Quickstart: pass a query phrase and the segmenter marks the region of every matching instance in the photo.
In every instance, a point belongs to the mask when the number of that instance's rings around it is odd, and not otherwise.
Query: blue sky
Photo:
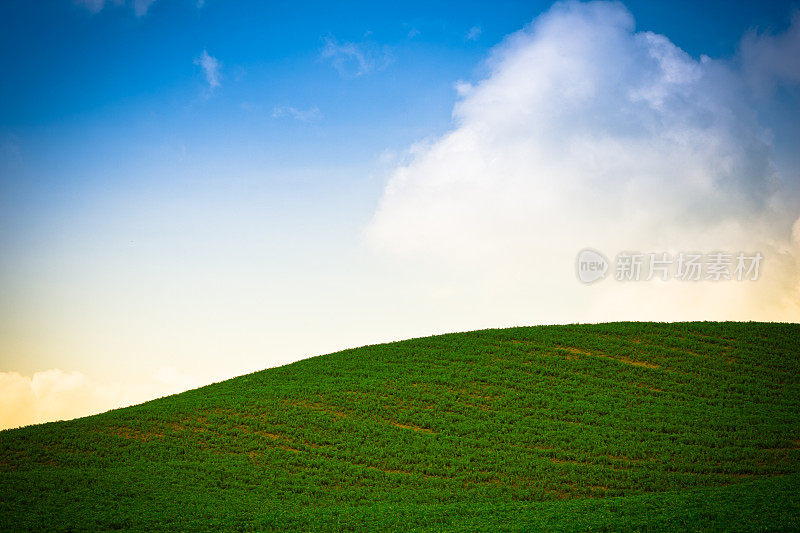
[[[792,2],[629,2],[617,5],[534,2],[281,3],[180,0],[7,0],[0,7],[0,377],[29,397],[37,378],[75,396],[35,396],[22,422],[91,412],[344,347],[445,331],[518,324],[621,319],[797,319],[794,236],[798,226],[800,110],[796,58],[800,19]],[[776,275],[753,291],[710,288],[673,292],[669,305],[654,307],[657,286],[600,295],[576,284],[568,267],[579,244],[614,247],[750,246],[773,251]],[[629,232],[609,215],[655,201],[648,216],[635,215],[640,233]],[[692,229],[676,219],[701,202],[707,206]],[[572,151],[578,141],[583,150],[557,170],[548,157]],[[583,78],[595,83],[591,100],[570,96]],[[614,125],[622,119],[642,135],[636,140]],[[573,80],[552,91],[538,79]],[[550,62],[546,50],[560,50],[563,62]],[[0,407],[18,412],[15,395]],[[71,406],[72,411],[53,411],[53,402]]]
[[[38,161],[59,166],[73,159],[86,162],[88,152],[117,151],[117,161],[137,160],[159,146],[177,144],[192,153],[208,153],[209,147],[222,153],[264,158],[273,163],[293,164],[309,157],[337,164],[362,164],[386,148],[398,149],[421,137],[442,132],[449,124],[456,80],[479,76],[481,62],[489,48],[548,8],[550,2],[508,2],[437,4],[408,2],[391,5],[369,3],[313,4],[207,1],[200,7],[193,1],[158,1],[150,5],[146,14],[137,17],[132,6],[118,6],[110,2],[97,13],[67,0],[44,2],[8,1],[0,9],[3,22],[1,67],[6,81],[0,88],[0,128]],[[785,2],[731,3],[718,2],[628,2],[638,27],[666,35],[691,55],[733,56],[743,33],[752,27],[781,32],[789,23],[790,4]],[[358,45],[370,59],[369,73],[357,75],[350,59],[340,72],[322,56],[326,39]],[[205,50],[220,61],[221,86],[208,95],[201,70],[193,61]],[[313,124],[271,117],[278,106],[320,110]],[[467,39],[471,28],[480,28],[474,39]],[[61,181],[47,167],[48,180]]]
[[[193,1],[153,2],[145,15],[136,17],[132,7],[108,4],[98,14],[64,0],[44,2],[8,1],[0,9],[4,21],[2,66],[4,74],[0,120],[5,128],[29,131],[37,127],[75,125],[92,117],[116,120],[138,117],[131,126],[144,125],[141,114],[154,114],[168,124],[203,125],[192,102],[202,88],[202,77],[192,60],[205,49],[222,61],[225,81],[215,103],[206,102],[202,115],[209,121],[228,106],[249,102],[270,106],[287,100],[298,106],[324,107],[329,126],[363,124],[351,112],[374,113],[382,120],[404,117],[410,137],[446,120],[453,79],[471,76],[489,48],[549,7],[550,2],[504,2],[451,4],[399,3],[395,6],[375,3],[313,4],[207,1],[199,9]],[[732,56],[743,33],[750,28],[781,31],[789,24],[790,2],[737,3],[717,2],[627,2],[639,28],[664,34],[692,55]],[[391,68],[380,68],[360,80],[340,76],[320,56],[326,37],[389,50]],[[371,121],[370,131],[394,132]],[[481,29],[474,41],[466,38],[473,26]],[[414,123],[425,115],[433,115],[423,124]]]
[[[444,132],[450,123],[455,81],[479,78],[488,50],[547,8],[550,2],[446,3],[353,3],[207,2],[159,0],[138,17],[133,6],[107,2],[101,10],[66,0],[32,2],[11,0],[0,5],[3,83],[0,87],[0,132],[13,161],[22,156],[25,164],[3,174],[7,200],[3,227],[20,230],[9,210],[56,210],[64,192],[124,187],[127,179],[138,183],[172,166],[225,167],[243,160],[277,169],[303,166],[312,160],[319,166],[336,166],[362,174],[376,170],[376,161],[385,150],[401,150],[418,139]],[[734,57],[742,34],[751,29],[780,33],[789,23],[791,2],[731,2],[627,2],[639,28],[664,34],[692,56]],[[341,71],[324,54],[326,39],[341,44],[354,43],[368,58],[367,72],[359,75],[352,59],[344,61]],[[211,93],[195,60],[205,50],[220,62],[220,85]],[[313,114],[308,121],[293,119],[289,113],[273,117],[279,107]],[[108,172],[109,167],[130,169],[128,173]],[[373,184],[372,194],[378,195],[380,186]],[[3,240],[14,239],[4,231]]]

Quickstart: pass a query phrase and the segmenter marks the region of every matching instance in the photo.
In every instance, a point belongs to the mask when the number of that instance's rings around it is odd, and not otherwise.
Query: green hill
[[[0,432],[0,529],[106,529],[413,530],[653,529],[658,530],[800,530],[800,325],[752,323],[620,323],[516,328],[444,335],[365,347],[312,358],[135,406],[81,419]]]

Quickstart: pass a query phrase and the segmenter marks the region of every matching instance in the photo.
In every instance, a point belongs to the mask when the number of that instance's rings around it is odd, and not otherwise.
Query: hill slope
[[[313,358],[139,405],[77,420],[0,432],[0,529],[40,528],[55,529],[354,529],[519,530],[653,527],[681,531],[697,529],[800,529],[800,329],[798,325],[749,323],[615,324],[518,328],[445,335],[366,347]]]

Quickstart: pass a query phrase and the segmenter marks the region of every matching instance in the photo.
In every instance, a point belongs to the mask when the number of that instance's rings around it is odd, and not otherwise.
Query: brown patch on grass
[[[516,483],[510,483],[496,476],[493,476],[488,479],[476,481],[466,481],[462,484],[464,488],[468,488],[470,484],[475,484],[475,483],[483,485],[500,486],[516,486]],[[483,474],[487,474],[487,472],[482,472]]]
[[[707,339],[711,341],[715,344],[717,344],[721,341],[725,342],[724,349],[727,350],[730,348],[729,343],[732,342],[737,342],[737,339],[732,338],[723,336],[717,336],[707,335],[696,332],[686,332],[689,336],[702,339]],[[688,338],[682,335],[680,338],[685,340]]]
[[[426,410],[432,410],[436,406],[432,403],[410,398],[404,398],[394,395],[391,397],[384,397],[383,400],[389,400],[384,407],[388,407],[399,410],[413,410],[417,409]]]
[[[342,411],[336,406],[328,405],[321,402],[310,402],[303,400],[296,400],[294,401],[288,401],[289,405],[302,407],[329,414],[337,418],[346,418],[350,416],[343,411]]]
[[[27,450],[18,450],[12,453],[15,457],[7,457],[0,460],[0,472],[9,472],[17,470],[21,466],[32,463],[38,466],[43,466],[57,468],[63,466],[51,455],[54,451],[62,451],[56,446],[44,445],[44,451],[49,455],[39,456],[31,456]]]
[[[177,421],[164,423],[163,427],[144,430],[127,426],[112,426],[103,431],[99,431],[102,433],[140,442],[145,442],[157,439],[163,439],[167,433],[189,433],[198,434],[207,431],[208,427],[208,419],[204,416],[184,416]]]
[[[217,444],[200,441],[195,444],[204,451],[215,455],[234,456],[239,456],[246,455],[252,460],[264,456],[264,449],[270,448],[271,449],[278,448],[295,453],[302,453],[305,451],[296,447],[294,442],[283,440],[280,435],[275,435],[276,439],[265,437],[266,440],[262,441],[257,449],[243,449],[239,444],[235,438],[227,441],[225,447],[221,447]],[[314,448],[318,446],[308,444],[309,447]],[[256,434],[262,435],[262,432],[252,432]]]
[[[385,473],[396,474],[409,475],[407,476],[418,475],[427,478],[440,478],[440,476],[430,474],[426,474],[421,472],[414,472],[396,469],[390,469],[372,465],[358,465],[367,469],[380,471]]]
[[[416,475],[426,478],[436,478],[440,479],[443,477],[437,475],[397,469],[387,468],[383,466],[361,463],[340,458],[332,457],[327,458],[339,462],[344,463],[364,469],[378,471],[390,474],[399,474],[411,476]]]
[[[497,410],[485,405],[479,404],[475,404],[467,402],[460,402],[462,405],[475,409],[481,410],[487,412],[497,412]]]
[[[235,427],[242,433],[256,435],[268,440],[270,444],[277,443],[276,446],[293,451],[300,452],[300,450],[287,445],[284,443],[298,444],[308,448],[319,448],[320,446],[311,442],[300,439],[287,435],[259,429],[253,429],[252,427],[244,425],[240,425]]]
[[[585,466],[590,466],[592,463],[577,460],[567,459],[561,459],[550,457],[542,457],[555,464],[561,465],[564,464],[569,464]]]
[[[592,353],[588,351],[571,346],[566,346],[558,345],[554,347],[558,350],[565,351],[573,355],[579,356],[592,355]]]
[[[563,488],[551,488],[545,490],[544,494],[550,495],[559,500],[564,500],[576,498],[579,496]]]
[[[252,427],[245,425],[239,425],[234,428],[244,434],[252,434],[266,438],[274,441],[277,440],[286,440],[291,441],[291,438],[274,433],[269,432],[257,429],[253,429]]]
[[[522,446],[528,449],[540,451],[551,451],[557,449],[552,447],[543,445],[537,445],[524,445]]]
[[[388,400],[390,397],[387,395],[379,393],[375,391],[363,391],[347,390],[346,393],[350,395],[363,397],[366,398],[378,398],[384,400]]]
[[[644,361],[635,360],[625,356],[619,355],[615,355],[602,352],[595,352],[586,350],[572,346],[555,345],[556,350],[567,352],[571,356],[567,356],[568,359],[573,359],[584,356],[589,356],[610,359],[630,365],[654,369],[662,368],[658,365]],[[639,344],[643,341],[638,339],[628,338],[626,340]]]
[[[389,420],[389,424],[395,427],[405,429],[410,429],[417,432],[421,432],[431,434],[436,433],[430,429],[415,425],[411,424],[403,424]]]
[[[445,391],[456,396],[467,396],[472,398],[490,401],[498,400],[501,396],[487,394],[482,385],[477,383],[473,384],[469,389],[465,387],[456,388],[440,384],[428,383],[415,383],[411,386],[422,389],[427,392],[437,394],[437,391]],[[433,408],[434,404],[422,404],[426,408]]]
[[[164,438],[164,433],[155,431],[143,431],[126,426],[118,426],[114,427],[109,427],[106,433],[115,436],[128,440],[133,440],[141,442],[146,442],[151,440]]]
[[[643,367],[653,369],[657,369],[661,367],[657,364],[641,361],[637,361],[624,356],[620,356],[618,355],[614,356],[610,355],[604,355],[602,356],[627,364],[634,366]]]
[[[241,416],[246,415],[240,411],[231,408],[215,407],[209,407],[211,408],[206,408],[201,411],[205,415],[197,417],[205,419],[209,416],[222,416],[227,418]]]
[[[174,432],[185,432],[200,433],[206,431],[208,426],[208,419],[204,416],[191,417],[187,416],[181,418],[180,421],[168,423],[167,427]]]
[[[258,459],[262,457],[263,457],[264,454],[259,451],[251,450],[247,452],[248,457],[254,462]]]
[[[498,397],[497,396],[487,395],[482,393],[474,392],[467,392],[467,395],[473,398],[487,400],[492,401],[498,399]]]
[[[679,348],[662,345],[658,344],[653,344],[649,343],[646,345],[657,347],[663,350],[669,351],[674,353],[678,355],[689,355],[700,358],[707,359],[715,354],[704,353],[700,353],[686,348]]]
[[[286,435],[279,434],[263,431],[256,431],[255,434],[269,439],[274,442],[275,441],[284,441],[292,443],[296,443],[308,448],[319,448],[320,446],[312,442],[301,439],[296,439]]]
[[[612,455],[607,455],[602,456],[612,460],[619,461],[627,463],[638,463],[646,461],[642,459],[634,459],[629,457],[625,455]]]
[[[657,369],[662,368],[656,364],[643,361],[635,360],[625,356],[608,354],[606,353],[594,352],[588,354],[591,356],[614,360],[619,362],[633,366],[648,368],[653,369]]]
[[[627,471],[650,460],[642,459],[634,459],[624,455],[603,455],[602,458],[609,460],[612,464],[604,464],[603,466],[615,471]]]

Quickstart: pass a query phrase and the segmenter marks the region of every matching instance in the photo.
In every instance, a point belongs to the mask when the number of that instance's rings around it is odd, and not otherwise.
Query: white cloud
[[[123,5],[131,5],[136,16],[139,17],[146,15],[149,8],[156,0],[81,0],[75,0],[76,4],[84,6],[87,9],[92,13],[99,13],[105,6],[110,5],[118,6]]]
[[[508,320],[551,322],[573,320],[731,318],[800,318],[796,250],[788,238],[798,213],[797,201],[780,196],[781,178],[776,172],[768,133],[761,127],[749,101],[742,76],[728,64],[706,58],[697,62],[662,35],[634,31],[634,19],[620,3],[560,3],[495,48],[488,62],[489,76],[475,84],[458,84],[460,98],[453,111],[455,127],[440,138],[413,146],[409,162],[394,169],[366,235],[372,247],[397,258],[421,259],[448,274],[434,283],[445,284],[459,273],[469,272],[457,283],[479,288],[483,298],[504,308],[522,309]],[[622,284],[608,281],[588,289],[577,283],[572,268],[576,252],[589,245],[612,255],[625,250],[678,252],[684,250],[760,251],[768,255],[764,279],[754,284]]]
[[[474,41],[478,39],[482,33],[482,29],[477,26],[473,26],[475,27],[470,28],[465,37],[466,40],[470,41]]]
[[[390,49],[386,46],[378,46],[372,43],[338,42],[334,37],[327,37],[321,52],[321,57],[329,60],[342,77],[357,77],[386,67],[392,60]]]
[[[75,0],[76,4],[84,6],[88,10],[93,13],[96,13],[103,9],[106,3],[106,0]]]
[[[322,115],[319,109],[315,106],[305,109],[300,109],[290,106],[277,106],[273,109],[272,118],[289,117],[302,122],[312,122],[321,119]]]
[[[194,60],[194,64],[200,66],[203,70],[206,81],[209,87],[209,90],[213,92],[216,88],[220,86],[220,64],[218,60],[212,56],[209,55],[205,49],[202,54]]]
[[[759,34],[754,31],[749,32],[743,39],[741,45],[741,56],[743,69],[748,81],[756,92],[762,95],[770,93],[778,84],[800,84],[800,11],[795,10],[792,14],[791,24],[787,31],[779,35]]]
[[[94,380],[77,371],[67,372],[57,369],[52,369],[25,376],[15,372],[0,372],[0,429],[4,429],[37,423],[74,418],[146,401],[150,399],[194,388],[202,384],[197,378],[182,373],[171,367],[157,369],[148,383],[135,385]]]
[[[133,5],[136,16],[144,16],[147,12],[149,8],[156,0],[134,0]]]

